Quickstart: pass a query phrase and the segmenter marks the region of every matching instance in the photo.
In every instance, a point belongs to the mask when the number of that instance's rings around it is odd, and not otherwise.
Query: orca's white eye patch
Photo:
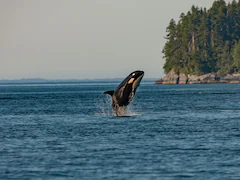
[[[135,79],[136,78],[131,78],[128,82],[128,84],[131,84]]]
[[[133,73],[132,76],[135,76],[135,73]]]

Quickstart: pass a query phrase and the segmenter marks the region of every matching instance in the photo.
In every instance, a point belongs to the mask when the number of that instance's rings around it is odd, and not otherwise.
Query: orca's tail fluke
[[[112,90],[104,92],[104,94],[108,94],[112,96],[114,92],[114,90]]]

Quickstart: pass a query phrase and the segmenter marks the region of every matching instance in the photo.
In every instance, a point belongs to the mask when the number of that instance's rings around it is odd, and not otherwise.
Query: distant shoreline
[[[223,76],[218,75],[220,74],[215,73],[211,73],[200,75],[201,76],[195,75],[186,75],[182,73],[179,74],[174,71],[174,69],[172,69],[166,76],[156,81],[155,84],[240,84],[240,74],[227,74]]]

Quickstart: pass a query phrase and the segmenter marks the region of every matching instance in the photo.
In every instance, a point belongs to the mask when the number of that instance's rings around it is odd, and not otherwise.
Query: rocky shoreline
[[[218,84],[222,83],[227,84],[240,84],[240,74],[228,74],[225,76],[221,77],[215,73],[210,73],[199,76],[195,75],[186,75],[182,73],[179,74],[175,73],[174,69],[172,69],[166,76],[156,81],[155,84]]]

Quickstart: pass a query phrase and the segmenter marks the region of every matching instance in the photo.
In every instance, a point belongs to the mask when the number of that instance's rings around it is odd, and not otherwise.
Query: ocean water
[[[70,83],[58,84],[54,83],[40,84],[0,84],[0,179],[16,179],[20,180],[29,179],[69,179],[73,180],[80,179],[110,179],[205,179],[240,179],[240,85],[155,85],[151,82],[142,82],[132,103],[129,107],[127,117],[114,117],[111,110],[110,103],[111,99],[102,93],[107,90],[115,89],[119,82],[93,82],[89,83]]]

